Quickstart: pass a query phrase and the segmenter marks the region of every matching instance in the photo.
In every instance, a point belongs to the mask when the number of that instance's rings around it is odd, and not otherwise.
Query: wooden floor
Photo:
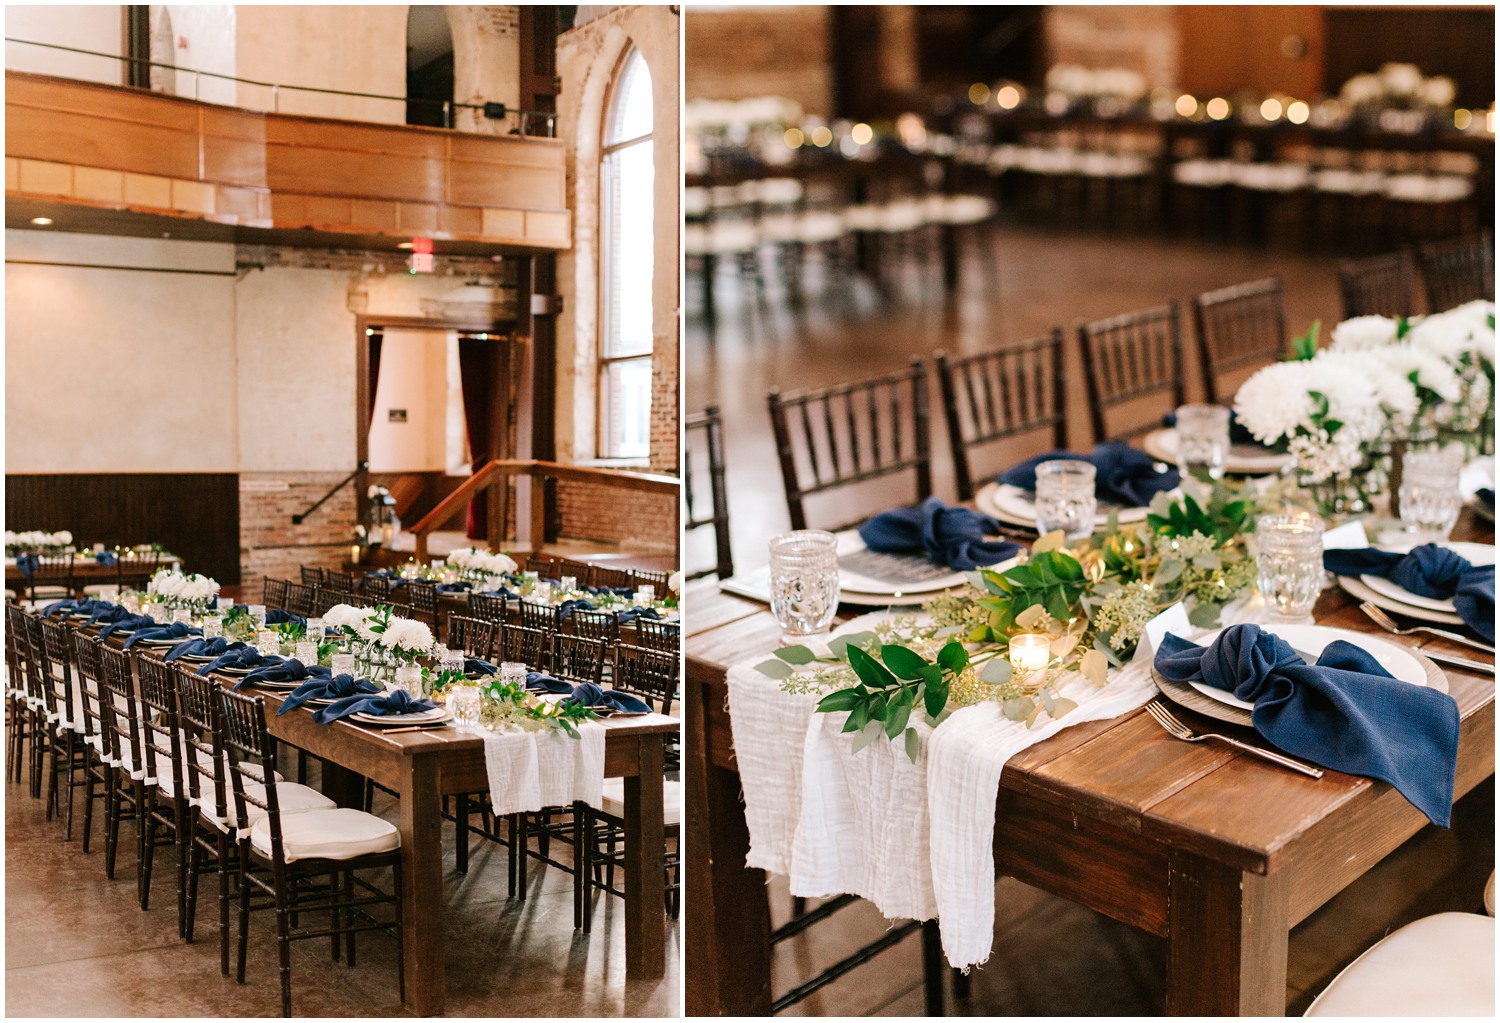
[[[31,799],[25,783],[5,785],[5,1015],[83,1017],[249,1017],[281,1014],[274,923],[266,913],[253,915],[246,985],[220,975],[215,881],[206,878],[197,915],[197,940],[189,945],[177,938],[173,852],[158,850],[150,910],[143,912],[136,901],[134,834],[125,822],[115,880],[104,877],[102,833],[97,819],[90,853],[80,851],[81,829],[68,844],[58,821],[45,822],[43,802]],[[430,895],[445,902],[448,1011],[450,1017],[617,1016],[677,1016],[681,1010],[680,927],[669,920],[666,976],[659,980],[628,980],[625,975],[625,917],[622,900],[606,895],[595,903],[594,932],[586,937],[572,927],[572,878],[566,872],[532,863],[526,900],[508,899],[506,848],[474,838],[468,874],[453,870],[453,827],[444,823],[445,871],[443,890]],[[397,995],[394,940],[382,934],[361,935],[356,968],[330,962],[325,940],[293,943],[292,989],[295,1015],[306,1017],[410,1017]],[[399,812],[394,800],[378,791],[374,811],[390,820]]]
[[[1000,226],[965,252],[958,298],[946,302],[936,279],[913,270],[894,286],[874,287],[867,280],[808,299],[800,311],[771,285],[762,299],[742,291],[731,277],[720,277],[716,321],[711,328],[702,315],[700,284],[689,281],[685,405],[688,413],[716,403],[722,409],[736,568],[742,571],[766,564],[766,539],[789,525],[765,401],[768,387],[807,388],[902,368],[913,354],[975,351],[1176,298],[1184,307],[1196,292],[1276,274],[1286,281],[1289,331],[1297,335],[1318,318],[1325,333],[1340,318],[1335,257],[1229,248],[1202,242],[1120,237]],[[1165,942],[1006,878],[997,885],[997,918],[993,958],[973,972],[971,998],[947,1003],[952,1015],[1159,1015],[1163,1013]],[[1426,829],[1294,931],[1289,970],[1288,1009],[1299,1015],[1338,970],[1392,927],[1444,910],[1479,911],[1482,888],[1494,865],[1494,787],[1491,779],[1457,806],[1452,830]],[[788,1015],[921,1015],[923,1004],[919,939],[914,935],[787,1011]],[[858,903],[777,948],[772,982],[778,995],[882,934],[889,924],[867,903]],[[1074,448],[1090,446],[1082,378],[1070,337],[1070,436]],[[934,407],[935,492],[956,498],[938,409]],[[689,568],[712,562],[710,530],[687,537],[685,562]],[[783,878],[770,885],[773,925],[787,919],[789,901]],[[1191,353],[1187,377],[1189,400],[1202,394]],[[842,519],[853,518],[864,506],[846,509]],[[1017,460],[1043,449],[1016,450]]]
[[[789,390],[829,384],[902,368],[913,355],[970,352],[1034,337],[1052,330],[1177,299],[1183,305],[1189,400],[1202,396],[1191,341],[1189,301],[1198,292],[1272,275],[1285,279],[1290,332],[1300,334],[1314,319],[1322,320],[1324,337],[1340,315],[1336,276],[1337,257],[1225,247],[1204,242],[997,226],[964,247],[961,287],[955,300],[945,300],[937,276],[911,265],[897,283],[876,288],[866,279],[807,298],[800,310],[772,285],[761,302],[745,294],[734,279],[720,275],[717,315],[712,328],[702,315],[701,285],[689,282],[686,339],[685,410],[689,413],[717,403],[724,418],[725,456],[737,568],[752,568],[767,563],[766,540],[789,525],[767,410],[766,393],[773,385]],[[1071,447],[1091,447],[1082,373],[1071,336],[1067,342]],[[937,495],[954,499],[952,472],[933,387],[934,481]],[[711,530],[700,530],[686,538],[684,561],[691,568],[712,562]],[[1016,461],[1043,449],[1017,447]],[[842,515],[840,522],[854,517],[864,506]]]

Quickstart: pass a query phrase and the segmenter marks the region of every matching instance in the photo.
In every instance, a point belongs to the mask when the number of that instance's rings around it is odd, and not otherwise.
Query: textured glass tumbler
[[[800,530],[774,537],[769,543],[770,563],[771,607],[787,639],[799,639],[827,633],[837,608],[840,586],[836,536],[828,532],[816,530]]]
[[[1095,492],[1096,468],[1092,463],[1076,460],[1063,459],[1042,462],[1036,468],[1035,508],[1038,533],[1044,535],[1055,530],[1062,530],[1068,540],[1086,538],[1093,534],[1097,507]]]
[[[481,706],[481,697],[477,687],[468,685],[454,685],[448,690],[447,705],[454,718],[456,727],[469,731],[478,731]]]
[[[1230,410],[1222,405],[1191,404],[1179,407],[1176,412],[1177,466],[1182,476],[1208,481],[1220,479],[1224,473],[1230,445]]]
[[[1402,462],[1402,479],[1399,491],[1400,515],[1404,530],[1425,541],[1446,539],[1456,523],[1461,505],[1460,476],[1462,457],[1453,449],[1408,451]]]
[[[1322,536],[1325,523],[1319,518],[1307,515],[1269,515],[1258,518],[1256,532],[1257,553],[1256,562],[1258,587],[1275,619],[1282,624],[1305,624],[1311,622],[1311,611],[1321,591],[1324,578]]]

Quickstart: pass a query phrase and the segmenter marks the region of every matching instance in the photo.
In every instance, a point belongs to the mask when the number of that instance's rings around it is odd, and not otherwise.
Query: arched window
[[[649,455],[653,327],[652,319],[654,154],[652,85],[649,71],[638,50],[631,49],[620,63],[606,117],[600,181],[601,246],[601,320],[598,391],[598,454],[606,458],[642,458]]]

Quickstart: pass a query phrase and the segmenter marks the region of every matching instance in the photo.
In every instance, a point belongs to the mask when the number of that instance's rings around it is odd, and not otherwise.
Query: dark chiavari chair
[[[589,566],[585,584],[595,588],[607,588],[614,589],[633,588],[633,571],[625,569],[619,569],[595,564]],[[578,577],[581,583],[585,582],[585,577]]]
[[[328,587],[351,592],[355,590],[356,585],[353,573],[324,568],[323,573],[323,584]]]
[[[809,497],[907,472],[915,474],[915,502],[932,493],[925,366],[914,357],[908,370],[819,389],[785,394],[773,389],[767,397],[793,530],[809,528],[804,502]],[[845,528],[862,521],[865,516],[831,529]]]
[[[721,433],[722,422],[717,406],[708,406],[704,412],[688,416],[685,422],[683,465],[683,488],[686,513],[685,532],[711,525],[715,535],[716,559],[714,566],[690,572],[685,577],[690,580],[712,575],[724,579],[733,575],[733,561]],[[706,516],[698,510],[695,469],[700,446],[707,463],[710,501]]]
[[[117,564],[117,581],[121,589],[143,589],[162,564],[162,552],[158,550],[133,551],[132,556],[126,556],[126,552],[122,552]]]
[[[664,596],[668,588],[669,572],[638,569],[632,569],[628,571],[629,580],[627,584],[632,590],[636,590],[645,584],[654,587],[654,591],[658,598]]]
[[[1478,237],[1423,244],[1418,247],[1418,257],[1428,300],[1428,311],[1434,313],[1446,311],[1470,301],[1495,298],[1493,241],[1490,233],[1486,232]]]
[[[45,660],[44,643],[39,614],[26,612],[22,615],[20,642],[25,648],[25,682],[33,719],[34,733],[30,761],[30,789],[33,798],[41,798],[45,764],[54,744],[55,699],[50,682],[50,671]]]
[[[594,568],[591,564],[567,558],[558,558],[556,562],[557,578],[572,577],[580,585],[593,585],[590,581],[593,575]]]
[[[339,960],[343,938],[350,968],[356,964],[356,934],[368,931],[392,931],[392,924],[370,919],[368,908],[385,903],[393,907],[399,994],[405,1000],[402,922],[402,865],[400,835],[394,825],[364,811],[349,808],[301,809],[285,805],[284,785],[262,785],[256,780],[274,770],[275,748],[267,730],[264,697],[252,697],[220,689],[223,742],[230,759],[230,779],[236,820],[253,822],[239,839],[239,952],[236,978],[244,982],[251,901],[259,895],[275,906],[283,1016],[292,1016],[290,942],[332,936],[334,961]],[[331,913],[328,929],[292,931],[290,921],[300,913]],[[392,890],[387,894],[357,872],[391,870]],[[308,887],[303,881],[328,877],[328,886]]]
[[[1220,403],[1233,399],[1232,391],[1221,391],[1217,382],[1223,374],[1257,368],[1275,362],[1286,352],[1288,345],[1284,285],[1279,277],[1271,277],[1199,294],[1192,300],[1200,363],[1206,398],[1209,403]]]
[[[602,639],[581,635],[556,634],[551,637],[548,669],[553,676],[576,684],[589,683],[599,684],[602,677],[606,648],[606,642]]]
[[[314,586],[295,583],[288,583],[286,587],[286,599],[282,607],[291,613],[306,617],[313,614],[317,588]]]
[[[513,662],[524,663],[534,670],[544,670],[548,663],[550,644],[553,634],[550,630],[539,629],[508,622],[500,625],[495,649],[497,662]]]
[[[367,575],[361,581],[360,590],[368,599],[380,602],[388,602],[396,588],[397,580],[387,577]]]
[[[223,688],[215,679],[181,671],[177,675],[179,723],[184,753],[185,779],[189,802],[197,809],[188,831],[187,887],[183,938],[190,943],[194,937],[199,877],[210,869],[218,876],[218,890],[221,975],[229,977],[230,874],[237,869],[237,846],[224,822],[230,819],[227,770],[224,754],[219,694]]]
[[[177,681],[178,671],[170,664],[151,656],[141,656],[136,661],[141,708],[142,746],[148,776],[156,780],[155,799],[145,815],[146,836],[145,840],[144,891],[149,897],[152,869],[159,828],[162,840],[169,840],[176,852],[177,900],[179,936],[186,934],[188,846],[194,808],[189,804],[184,751],[178,712]]]
[[[269,578],[263,579],[261,604],[268,609],[287,609],[290,585],[289,581]]]
[[[471,593],[468,602],[468,608],[471,616],[494,624],[498,626],[507,620],[507,602],[505,598],[496,594]]]
[[[1409,316],[1416,312],[1415,271],[1411,251],[1404,249],[1376,256],[1342,262],[1337,269],[1344,320],[1364,315]]]
[[[59,621],[41,617],[36,620],[41,630],[45,673],[51,698],[50,712],[54,714],[47,786],[48,792],[47,820],[51,818],[54,803],[65,818],[65,841],[72,841],[75,787],[82,774],[86,782],[90,749],[86,741],[87,729],[81,692],[74,673],[70,636],[73,630]],[[61,787],[63,775],[66,779],[66,812],[61,807]]]
[[[39,721],[44,719],[40,705],[32,701],[29,678],[29,648],[26,637],[27,612],[18,604],[6,604],[6,619],[5,644],[9,685],[7,696],[7,777],[18,784],[28,760],[28,749],[34,754],[41,744],[41,728]],[[36,780],[37,772],[33,769],[32,778]]]
[[[563,634],[582,636],[601,640],[610,646],[619,641],[619,621],[614,611],[574,609],[560,621]]]
[[[438,612],[439,606],[437,584],[429,582],[412,581],[402,588],[404,593],[409,598],[415,619],[427,624],[436,632],[438,625]]]
[[[496,634],[499,628],[498,623],[482,619],[451,614],[447,621],[446,645],[452,650],[462,650],[466,656],[489,660],[493,657]]]
[[[644,648],[668,653],[675,657],[680,654],[681,627],[680,623],[668,622],[638,618],[635,623],[638,645]]]
[[[507,621],[513,621],[525,627],[555,632],[558,627],[558,609],[550,605],[533,602],[524,599],[509,605]]]
[[[112,801],[107,810],[106,825],[106,874],[112,879],[118,850],[120,821],[127,818],[134,820],[136,833],[138,898],[145,909],[149,895],[145,887],[145,817],[154,798],[154,781],[147,773],[143,750],[140,708],[136,694],[131,653],[100,642],[98,646],[105,708],[105,726],[112,730],[114,747],[119,760]]]
[[[523,567],[525,571],[536,572],[539,579],[550,579],[555,580],[559,578],[561,574],[557,560],[549,556],[540,554],[534,554],[527,557]]]
[[[1159,403],[1143,414],[1146,420],[1135,426],[1114,428],[1108,425],[1108,412],[1150,397],[1166,396],[1174,409],[1184,403],[1183,365],[1179,306],[1175,303],[1087,323],[1079,327],[1079,339],[1085,366],[1093,430],[1097,442],[1132,439],[1159,427],[1161,414]]]
[[[34,602],[69,598],[75,595],[77,588],[74,576],[74,554],[69,552],[61,554],[51,554],[35,553],[22,556],[29,559],[30,571],[23,573],[23,588],[26,598]]]
[[[85,772],[82,848],[85,853],[89,851],[93,817],[93,804],[96,799],[102,802],[107,816],[119,762],[112,728],[107,725],[106,697],[101,682],[101,667],[97,641],[81,629],[71,629],[69,638],[76,681],[82,697],[83,714],[86,728],[85,741],[88,747]]]
[[[313,587],[322,585],[325,580],[324,571],[321,567],[304,566],[300,566],[301,581],[303,585]]]
[[[349,604],[353,606],[355,599],[354,593],[324,585],[317,588],[314,600],[314,615],[318,617],[324,617],[331,608],[339,604]]]
[[[659,713],[670,714],[679,686],[678,660],[675,654],[662,650],[622,643],[616,647],[612,688],[638,695],[651,704]]]
[[[976,489],[970,450],[1033,431],[1051,429],[1053,448],[1066,449],[1067,414],[1063,391],[1063,332],[1056,328],[1051,334],[1014,345],[961,357],[939,352],[935,356],[960,500],[972,500]]]

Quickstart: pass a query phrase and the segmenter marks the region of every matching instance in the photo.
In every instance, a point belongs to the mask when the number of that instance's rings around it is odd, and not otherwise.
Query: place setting
[[[1105,527],[1111,519],[1123,525],[1143,521],[1149,513],[1149,504],[1158,493],[1175,494],[1181,479],[1179,472],[1146,453],[1120,442],[1097,445],[1088,455],[1060,451],[1034,457],[1008,470],[975,493],[975,507],[1006,525],[1044,532],[1061,527],[1071,538]]]

